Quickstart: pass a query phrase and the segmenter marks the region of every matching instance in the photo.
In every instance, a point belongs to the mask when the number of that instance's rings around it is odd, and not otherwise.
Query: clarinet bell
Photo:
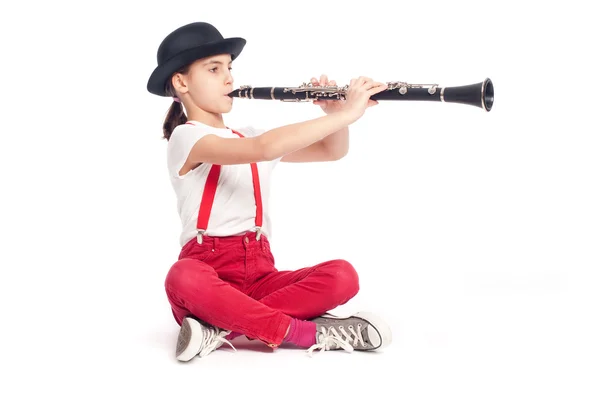
[[[492,82],[488,77],[485,80],[479,83],[468,85],[452,87],[444,87],[440,95],[440,100],[443,102],[464,104],[479,107],[488,112],[491,110],[494,102],[494,87]]]

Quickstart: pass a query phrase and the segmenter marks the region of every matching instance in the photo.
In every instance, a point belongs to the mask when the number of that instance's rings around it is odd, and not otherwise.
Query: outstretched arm
[[[294,162],[298,163],[303,162],[318,162],[335,161],[341,159],[347,154],[349,147],[349,127],[347,126],[314,143],[309,146],[288,154],[281,158],[281,162]]]

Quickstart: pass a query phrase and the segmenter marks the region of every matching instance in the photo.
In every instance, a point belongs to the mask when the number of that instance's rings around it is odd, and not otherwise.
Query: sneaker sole
[[[183,319],[177,342],[176,351],[176,360],[186,362],[194,358],[198,353],[202,344],[203,334],[202,327],[200,323],[194,319],[187,317]]]

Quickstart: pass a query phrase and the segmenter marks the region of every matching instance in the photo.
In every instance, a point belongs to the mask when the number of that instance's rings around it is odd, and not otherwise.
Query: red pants
[[[300,319],[311,319],[344,304],[358,293],[359,283],[356,271],[349,262],[342,260],[332,260],[294,271],[279,271],[275,268],[269,242],[263,234],[257,242],[256,233],[250,232],[242,236],[220,237],[204,237],[203,244],[198,244],[195,238],[187,243],[182,249],[177,262],[170,268],[165,281],[165,288],[176,322],[181,325],[183,317],[193,315],[210,324],[226,330],[243,334],[250,338],[260,340],[272,347],[278,347],[282,342],[292,317]]]

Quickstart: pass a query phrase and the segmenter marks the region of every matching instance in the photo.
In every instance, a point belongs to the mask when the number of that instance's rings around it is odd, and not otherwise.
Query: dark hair
[[[163,125],[163,138],[169,140],[173,130],[179,125],[187,123],[187,116],[185,115],[182,103],[175,101],[174,100],[168,111],[165,119]],[[168,94],[172,97],[176,97],[177,94],[172,84],[171,78],[166,82],[166,90]],[[186,65],[176,72],[184,74],[188,73],[190,65]]]

